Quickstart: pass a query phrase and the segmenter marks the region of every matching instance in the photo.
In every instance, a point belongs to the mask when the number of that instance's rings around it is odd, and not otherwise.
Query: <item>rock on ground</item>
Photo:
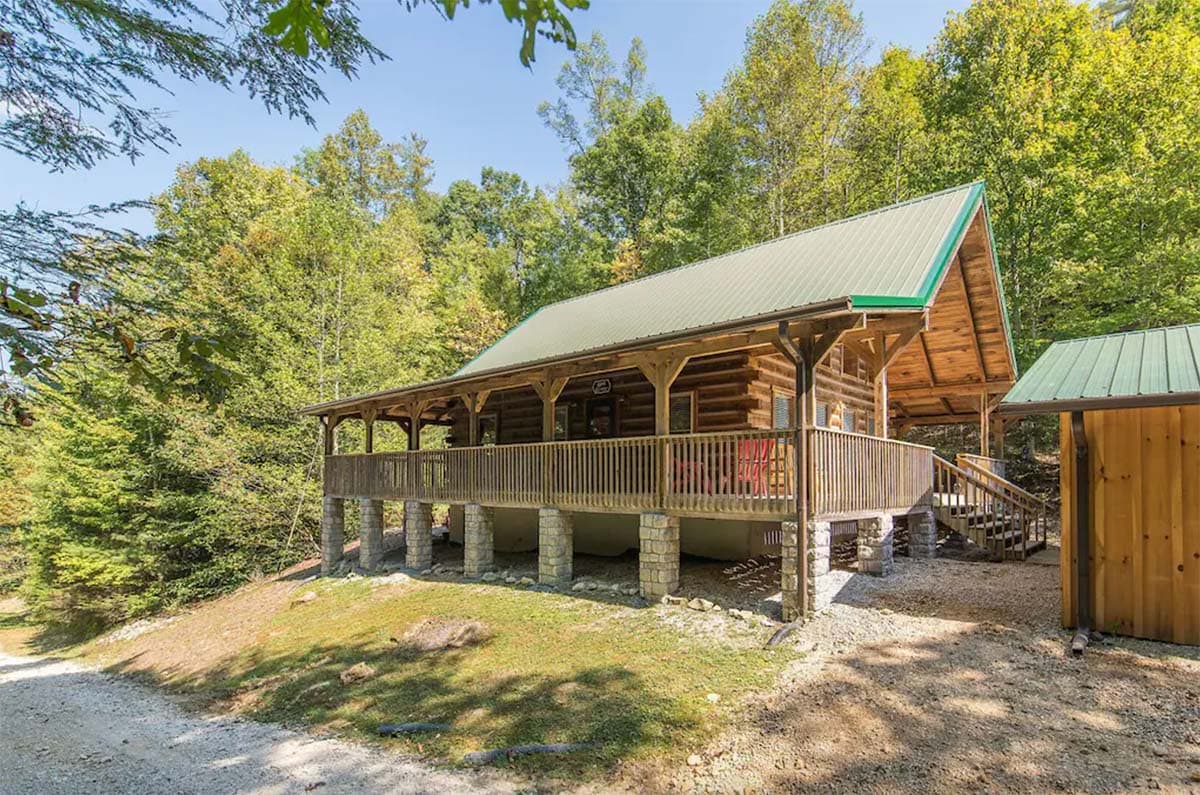
[[[320,739],[271,725],[226,718],[189,715],[164,695],[147,687],[69,662],[0,654],[0,795],[74,795],[84,793],[253,793],[257,795],[314,792],[326,795],[337,793],[516,792],[518,787],[494,774],[469,774],[444,771],[380,750],[331,739]]]

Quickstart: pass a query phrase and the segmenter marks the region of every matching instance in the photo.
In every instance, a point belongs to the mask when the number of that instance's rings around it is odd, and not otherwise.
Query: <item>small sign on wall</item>
[[[600,378],[602,379],[597,379],[592,382],[592,391],[594,395],[601,395],[610,394],[612,387],[611,380],[607,378]]]

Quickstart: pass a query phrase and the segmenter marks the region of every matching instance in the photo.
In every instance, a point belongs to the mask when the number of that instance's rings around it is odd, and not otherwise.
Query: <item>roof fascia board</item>
[[[1049,401],[1035,401],[1019,403],[1001,403],[997,410],[1003,415],[1012,416],[1035,414],[1055,413],[1082,410],[1111,410],[1127,408],[1140,408],[1185,405],[1200,405],[1200,392],[1183,392],[1181,393],[1165,393],[1129,396],[1080,399],[1065,399]]]

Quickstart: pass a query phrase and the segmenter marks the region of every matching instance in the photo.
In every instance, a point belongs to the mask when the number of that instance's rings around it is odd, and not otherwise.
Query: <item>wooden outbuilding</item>
[[[1060,417],[1062,519],[1062,616],[1063,626],[1189,644],[1200,644],[1200,323],[1054,343],[1002,401],[1000,414],[1058,413]]]

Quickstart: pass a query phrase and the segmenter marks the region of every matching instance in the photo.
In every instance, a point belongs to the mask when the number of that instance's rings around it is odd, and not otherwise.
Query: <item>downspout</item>
[[[1071,425],[1075,459],[1074,507],[1075,531],[1075,561],[1073,573],[1076,595],[1076,632],[1071,645],[1072,653],[1076,656],[1082,655],[1090,640],[1092,615],[1091,596],[1090,535],[1090,486],[1089,453],[1084,423],[1084,411],[1071,411]]]

